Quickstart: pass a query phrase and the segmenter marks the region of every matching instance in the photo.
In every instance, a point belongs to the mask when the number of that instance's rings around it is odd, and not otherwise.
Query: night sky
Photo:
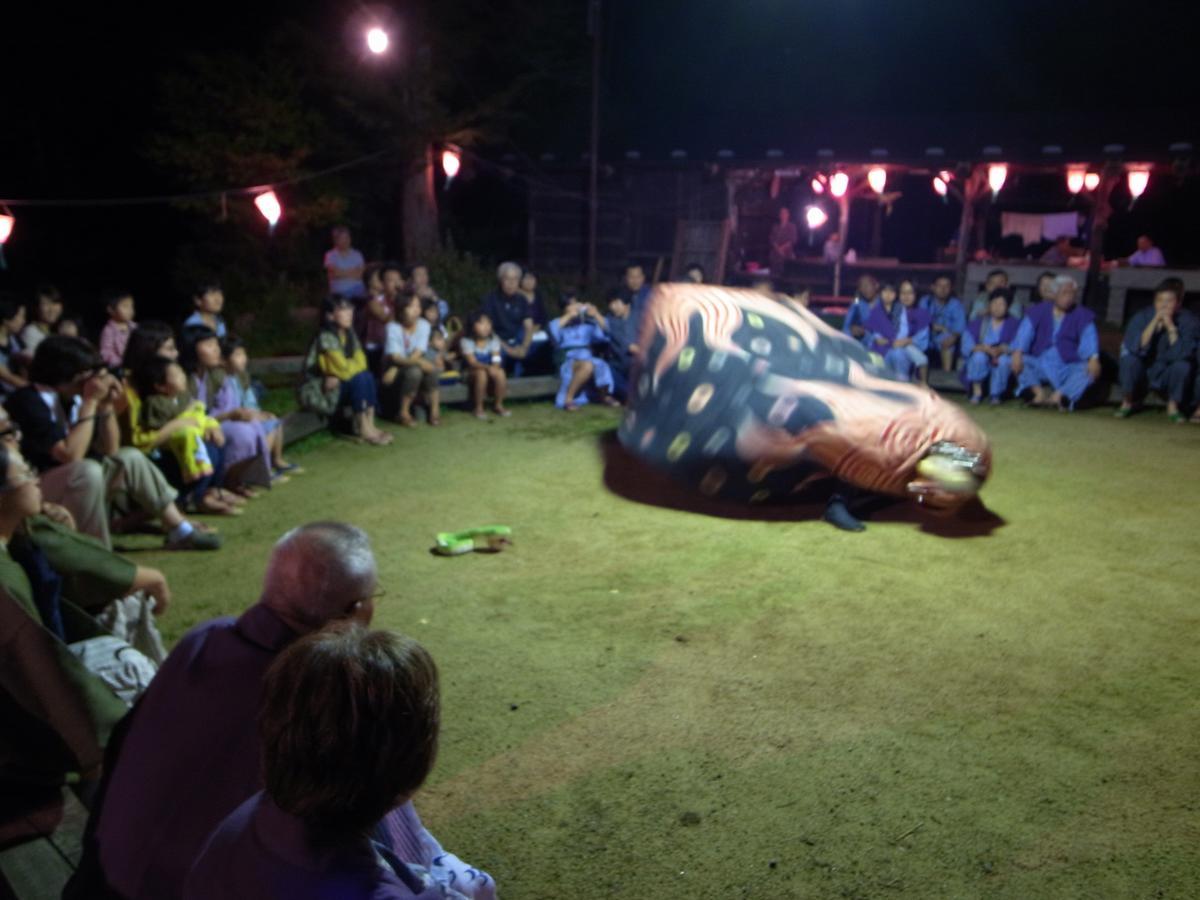
[[[1087,149],[1112,141],[1161,148],[1171,141],[1197,141],[1200,80],[1195,74],[1194,29],[1180,27],[1178,5],[1162,3],[898,2],[855,0],[821,4],[779,0],[606,0],[603,143],[609,156],[631,149],[661,155],[678,146],[700,156],[728,146],[748,155],[774,146],[799,155],[827,145],[845,153],[877,145],[898,151],[935,144],[976,149],[985,142],[1034,147],[1046,142]],[[173,4],[150,14],[115,3],[6,14],[5,140],[0,143],[0,197],[94,197],[142,195],[177,189],[170,175],[147,162],[141,148],[154,131],[159,80],[188,52],[234,47],[252,52],[285,16],[328,35],[330,52],[345,52],[338,31],[358,5],[258,0],[251,3]],[[34,263],[0,276],[0,285],[18,287],[47,276],[82,285],[93,275],[109,281],[132,263],[139,270],[129,277],[150,289],[164,275],[156,263],[155,241],[188,238],[169,208],[100,211],[56,210],[24,214],[19,229],[38,236],[11,243]],[[512,128],[507,145],[535,158],[545,148],[577,153],[587,144],[587,41],[581,40],[579,78],[552,91]],[[581,35],[587,18],[581,0],[525,0],[521,7],[576,5]],[[528,35],[496,34],[519,55]]]

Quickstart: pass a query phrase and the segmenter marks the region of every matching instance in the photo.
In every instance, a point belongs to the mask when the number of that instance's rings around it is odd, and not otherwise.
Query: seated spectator
[[[1182,307],[1182,289],[1164,281],[1156,292],[1153,304],[1135,313],[1126,327],[1120,354],[1119,367],[1122,401],[1116,413],[1117,418],[1125,418],[1132,415],[1147,389],[1162,393],[1167,398],[1167,414],[1170,421],[1177,423],[1185,421],[1181,408],[1186,404],[1186,393],[1191,383],[1200,333],[1200,318]]]
[[[1054,278],[1054,301],[1036,304],[1029,309],[1020,325],[1012,346],[1012,372],[1018,376],[1018,394],[1032,391],[1031,405],[1073,410],[1088,388],[1100,376],[1099,343],[1093,313],[1077,304],[1078,285],[1068,275]]]
[[[685,282],[697,284],[703,284],[705,281],[705,273],[703,267],[697,263],[693,262],[686,267],[684,274],[684,278]]]
[[[243,342],[236,336],[230,335],[220,346],[234,403],[251,419],[261,423],[267,436],[270,449],[274,483],[286,482],[289,476],[304,474],[303,468],[286,460],[284,449],[284,430],[282,421],[272,413],[262,410],[258,394],[251,382],[249,372],[249,358]]]
[[[550,371],[554,368],[551,348],[551,337],[547,331],[549,318],[542,296],[538,289],[538,278],[532,271],[525,270],[521,276],[520,291],[529,303],[528,312],[533,325],[533,329],[528,350],[525,357],[519,362],[517,374],[522,375],[536,374]]]
[[[135,321],[135,303],[132,294],[127,291],[116,290],[105,294],[104,301],[108,319],[101,332],[99,350],[103,361],[114,370],[121,368],[130,333],[137,327]]]
[[[823,245],[822,254],[822,261],[827,264],[834,264],[838,262],[842,255],[841,235],[835,230],[826,240]]]
[[[68,314],[64,314],[55,325],[53,329],[53,335],[77,338],[82,337],[83,329],[82,321],[79,317]]]
[[[575,411],[588,403],[588,387],[593,387],[600,402],[610,406],[620,405],[610,396],[614,385],[610,366],[593,353],[593,345],[608,342],[605,319],[591,304],[581,303],[575,293],[563,297],[563,314],[550,323],[550,332],[557,348],[563,355],[559,373],[560,383],[555,402],[557,407],[569,411]]]
[[[171,463],[162,467],[169,481],[181,485],[186,508],[214,515],[239,515],[240,508],[223,500],[216,488],[223,473],[225,440],[220,423],[208,415],[204,403],[194,398],[189,388],[188,377],[179,362],[156,356],[141,363],[129,376],[139,401],[139,436],[154,435],[153,440],[138,447],[147,453],[160,449],[169,455]]]
[[[955,370],[956,353],[967,323],[965,311],[962,302],[952,294],[952,282],[949,276],[942,275],[934,279],[931,293],[921,298],[920,306],[930,314],[931,352],[944,370],[950,372]]]
[[[90,781],[99,776],[103,750],[116,723],[127,713],[127,704],[115,691],[131,694],[145,682],[113,684],[113,672],[105,679],[90,671],[68,645],[102,637],[107,631],[92,617],[112,601],[140,591],[152,599],[156,615],[165,612],[171,596],[167,581],[161,571],[136,565],[74,530],[69,512],[43,501],[36,474],[25,462],[16,443],[14,425],[0,409],[0,660],[0,697],[3,701],[6,769],[46,778],[49,784],[71,771]]]
[[[606,330],[608,334],[609,364],[613,380],[612,394],[619,400],[625,400],[628,394],[628,384],[633,361],[632,347],[636,344],[637,338],[630,306],[618,291],[610,294],[607,305]]]
[[[64,307],[61,294],[54,285],[42,284],[36,289],[34,302],[27,312],[27,323],[19,335],[27,364],[31,362],[39,342],[52,335],[54,327],[63,314]]]
[[[903,280],[898,293],[895,286],[888,284],[883,286],[878,297],[871,307],[865,326],[870,337],[869,348],[883,356],[887,366],[901,378],[911,382],[914,369],[918,370],[922,383],[927,379],[928,358],[924,351],[928,347],[929,331],[929,313],[917,306],[915,287],[911,281]]]
[[[213,281],[199,285],[193,295],[194,312],[183,322],[182,330],[185,334],[188,329],[203,326],[216,333],[218,340],[225,338],[227,332],[226,325],[222,315],[225,299],[221,286]]]
[[[374,376],[368,371],[366,357],[352,327],[354,311],[351,299],[333,295],[323,302],[321,325],[306,354],[300,391],[301,407],[326,417],[336,417],[341,414],[350,416],[352,435],[371,445],[386,445],[392,443],[393,437],[375,425],[377,398]]]
[[[1137,239],[1137,250],[1126,259],[1128,266],[1153,267],[1166,267],[1166,261],[1161,251],[1154,243],[1150,236],[1142,234]]]
[[[972,304],[969,315],[969,321],[987,316],[990,312],[990,302],[993,292],[1000,288],[1009,288],[1009,281],[1007,273],[1002,269],[993,269],[986,277],[983,289],[975,299]],[[1010,308],[1010,312],[1015,318],[1020,318],[1020,310],[1014,311]]]
[[[522,272],[520,266],[513,262],[502,262],[497,271],[498,287],[487,295],[482,301],[482,312],[487,316],[495,335],[505,348],[502,363],[506,371],[520,375],[520,363],[528,353],[536,326],[533,320],[528,299],[519,291]],[[468,337],[472,336],[468,323]]]
[[[413,403],[420,393],[427,406],[429,424],[435,426],[440,423],[439,360],[430,358],[430,338],[432,331],[430,324],[422,315],[421,300],[415,293],[409,293],[400,300],[399,321],[388,324],[385,351],[383,385],[388,386],[397,385],[400,399],[399,404],[398,421],[406,427],[415,427],[416,423],[411,412]]]
[[[179,356],[172,331],[165,323],[150,321],[131,334],[123,360],[126,375],[123,394],[114,408],[121,421],[122,443],[134,447],[148,456],[171,484],[182,490],[185,507],[204,513],[219,515],[237,515],[239,503],[232,494],[219,489],[224,472],[224,436],[219,426],[213,428],[207,416],[184,413],[196,402],[184,372],[182,389],[166,383],[176,371],[166,363],[177,363]],[[190,456],[187,448],[200,443],[213,469],[210,475],[201,474],[190,481],[179,461]]]
[[[361,314],[356,314],[356,330],[363,347],[369,371],[374,377],[383,373],[388,325],[394,321],[397,310],[406,292],[406,281],[399,263],[387,262],[380,269],[382,293],[369,295]]]
[[[507,417],[512,414],[504,406],[507,389],[507,378],[503,363],[503,345],[499,337],[493,334],[490,316],[480,309],[468,318],[464,336],[460,342],[460,356],[465,378],[468,384],[474,415],[477,419],[487,420],[484,405],[489,389],[493,397],[493,410],[498,416]]]
[[[968,385],[970,402],[976,404],[981,403],[985,380],[988,388],[989,401],[993,406],[1001,403],[1011,377],[1011,358],[1012,348],[1019,326],[1018,320],[1008,315],[1010,291],[1007,287],[996,287],[989,298],[989,309],[987,317],[974,319],[969,323],[962,337],[962,356],[966,361],[965,378]]]
[[[864,274],[858,280],[856,293],[844,318],[842,328],[843,333],[853,338],[866,347],[870,341],[865,324],[872,304],[875,300],[878,293],[878,282],[872,275]]]
[[[1043,253],[1039,260],[1043,264],[1051,266],[1067,266],[1074,252],[1070,237],[1065,235],[1057,238],[1051,247]]]
[[[276,545],[267,566],[261,598],[237,619],[222,618],[196,626],[178,642],[126,724],[124,740],[108,756],[105,780],[93,809],[80,870],[72,884],[78,898],[102,897],[103,882],[125,900],[172,900],[181,896],[187,872],[217,823],[263,787],[260,735],[254,726],[262,682],[274,659],[293,642],[333,621],[353,621],[369,626],[380,592],[375,558],[366,534],[351,525],[321,521],[289,531]],[[433,869],[439,877],[482,900],[494,895],[492,880],[444,851],[422,825],[411,804],[385,805],[381,831],[389,835],[389,849],[406,862]]]
[[[21,452],[41,473],[41,487],[48,501],[68,508],[79,530],[110,546],[110,522],[114,514],[127,517],[133,513],[159,518],[166,536],[167,550],[211,550],[220,546],[220,537],[193,526],[181,513],[175,503],[177,494],[163,475],[136,447],[122,447],[113,405],[123,394],[119,380],[103,370],[103,362],[92,347],[80,339],[56,337],[43,341],[30,369],[30,385],[15,392],[5,403],[9,414],[22,433]]]
[[[792,302],[806,309],[810,307],[812,294],[810,286],[803,284],[799,284],[791,296]]]
[[[630,351],[636,356],[639,352],[639,348],[636,342],[636,338],[641,332],[641,327],[648,301],[652,288],[647,282],[644,270],[640,264],[631,263],[624,269],[622,285],[620,289],[622,298],[630,308],[630,312],[633,322],[632,330],[635,337],[635,342],[630,345]]]
[[[388,809],[413,797],[432,769],[437,750],[440,712],[437,668],[428,653],[414,641],[382,631],[371,632],[354,625],[330,628],[300,640],[279,655],[264,679],[258,719],[264,787],[231,813],[212,834],[186,880],[184,900],[209,900],[216,897],[253,897],[265,900],[379,900],[407,898],[434,900],[446,896],[427,869],[404,861],[378,839],[377,822]]]
[[[240,393],[224,369],[221,344],[214,332],[201,326],[185,332],[186,365],[191,381],[192,394],[204,404],[207,414],[218,421],[224,438],[224,468],[222,485],[243,497],[254,497],[256,487],[270,488],[272,476],[270,443],[264,423],[254,411],[240,406],[238,400]]]
[[[333,247],[325,253],[323,261],[329,284],[329,293],[354,298],[364,297],[366,292],[363,280],[365,263],[363,255],[351,246],[351,233],[348,227],[341,225],[336,225],[331,232]]]
[[[25,324],[25,308],[13,296],[3,293],[0,297],[0,402],[4,402],[15,390],[26,386],[28,382],[23,373],[22,347],[18,335]]]
[[[409,288],[424,302],[431,301],[435,302],[441,319],[445,320],[450,317],[451,311],[449,303],[439,296],[435,288],[431,285],[428,267],[422,264],[416,264],[411,267],[409,277]]]

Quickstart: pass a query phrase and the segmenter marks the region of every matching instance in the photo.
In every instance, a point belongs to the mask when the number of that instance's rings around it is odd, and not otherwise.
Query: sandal
[[[437,533],[434,553],[448,556],[465,554],[473,551],[490,552],[498,552],[511,544],[512,528],[498,525],[472,528],[457,532]]]
[[[274,466],[274,473],[277,475],[302,475],[305,471],[299,464],[285,462],[280,465]]]
[[[511,417],[512,413],[505,408],[499,406],[493,407],[493,412],[498,416],[506,418]]]

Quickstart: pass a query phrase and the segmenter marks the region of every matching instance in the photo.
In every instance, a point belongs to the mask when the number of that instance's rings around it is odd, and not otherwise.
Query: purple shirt
[[[1127,259],[1130,266],[1162,267],[1166,265],[1165,259],[1160,249],[1156,246],[1152,246],[1146,250],[1139,250],[1135,252]]]
[[[315,846],[304,823],[280,809],[261,791],[235,809],[213,833],[188,876],[184,896],[185,900],[212,900],[216,898],[267,900],[396,900],[403,898],[439,900],[445,895],[424,875],[413,871],[383,847],[364,838],[334,847]]]
[[[95,830],[99,858],[110,886],[129,900],[170,900],[181,897],[185,878],[210,833],[232,810],[263,787],[259,771],[260,748],[255,723],[262,679],[276,655],[298,637],[268,607],[257,603],[236,620],[226,617],[199,625],[182,638],[166,660],[137,706],[115,764],[107,778],[102,809]],[[396,830],[387,819],[396,852],[405,860],[426,864],[421,835],[426,835],[409,803],[400,809],[406,826]],[[415,829],[422,834],[397,834]]]

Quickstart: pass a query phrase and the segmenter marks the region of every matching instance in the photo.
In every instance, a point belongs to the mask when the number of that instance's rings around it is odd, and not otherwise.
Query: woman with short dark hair
[[[215,830],[191,871],[183,896],[189,900],[234,896],[296,900],[337,900],[444,897],[425,872],[406,864],[372,837],[385,813],[413,796],[429,774],[436,756],[440,711],[437,668],[425,648],[410,639],[344,622],[298,640],[278,657],[264,680],[259,719],[265,789],[242,804]]]

